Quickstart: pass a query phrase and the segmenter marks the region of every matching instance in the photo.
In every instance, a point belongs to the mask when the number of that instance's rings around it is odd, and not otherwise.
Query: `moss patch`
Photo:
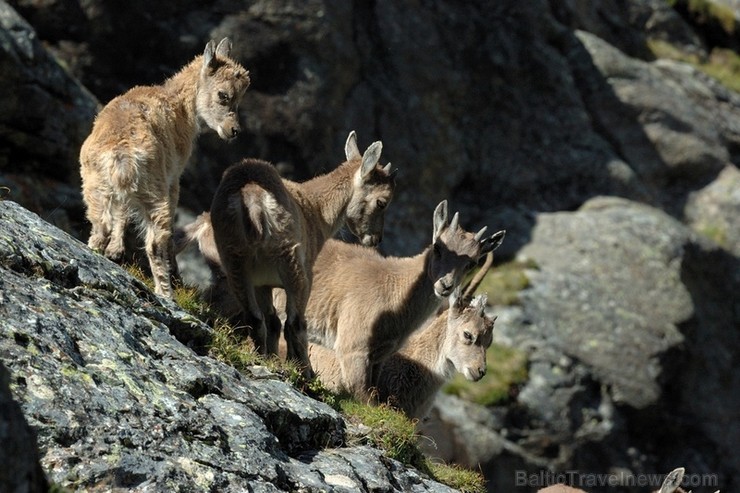
[[[487,273],[475,293],[484,293],[488,295],[488,303],[494,305],[506,305],[504,306],[516,305],[520,303],[519,294],[520,291],[530,286],[530,281],[526,274],[526,269],[536,269],[537,265],[533,261],[523,262],[515,260],[495,266]]]
[[[464,468],[460,466],[429,462],[429,466],[432,472],[432,476],[438,481],[447,485],[464,493],[482,493],[486,491],[485,481],[480,472]]]
[[[338,404],[340,411],[351,421],[361,423],[370,428],[370,432],[360,438],[385,451],[388,456],[405,464],[412,466],[436,480],[462,492],[473,493],[482,493],[486,491],[484,477],[478,472],[458,466],[432,462],[418,449],[418,440],[415,421],[410,420],[402,413],[383,405],[379,406],[366,405],[345,396],[339,399]]]
[[[470,382],[459,374],[443,387],[443,391],[485,406],[504,404],[511,399],[516,391],[528,378],[527,359],[526,353],[516,349],[493,343],[487,352],[487,373],[479,382]]]
[[[664,58],[691,64],[698,69],[710,76],[716,79],[729,89],[740,92],[740,55],[731,50],[723,48],[714,48],[711,52],[707,60],[701,60],[696,54],[692,54],[682,51],[680,47],[673,45],[663,40],[655,39],[650,39],[648,42],[648,47],[657,58]]]

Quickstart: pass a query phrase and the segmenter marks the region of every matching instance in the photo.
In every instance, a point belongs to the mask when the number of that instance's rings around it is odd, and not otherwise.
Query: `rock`
[[[11,389],[31,427],[37,432],[41,464],[53,482],[70,489],[124,488],[130,491],[245,491],[451,491],[368,447],[342,447],[347,440],[344,419],[327,405],[308,398],[274,375],[255,367],[251,377],[205,355],[211,329],[169,301],[157,297],[118,266],[91,252],[86,246],[11,201],[0,201],[0,361],[11,374]],[[23,427],[17,427],[12,438],[25,441],[26,451],[31,451]]]
[[[682,464],[696,473],[713,475],[723,490],[732,490],[738,470],[735,462],[725,460],[739,440],[740,383],[730,356],[740,351],[740,336],[734,328],[739,327],[740,306],[734,294],[740,286],[740,261],[659,210],[622,199],[603,197],[590,200],[579,211],[538,214],[530,243],[519,251],[520,258],[538,266],[527,273],[532,286],[520,293],[521,306],[500,311],[493,339],[529,351],[529,377],[512,402],[487,412],[463,412],[447,398],[437,404],[431,424],[423,427],[437,443],[457,444],[466,451],[453,450],[455,459],[470,466],[481,462],[486,475],[502,490],[514,488],[512,470],[605,471],[620,467],[627,475],[655,473]],[[488,450],[477,443],[488,435]]]
[[[690,226],[695,230],[711,239],[740,258],[740,172],[736,166],[727,166],[718,176],[715,180],[702,189],[697,191],[690,195],[685,208],[685,215]]]
[[[92,94],[67,72],[43,46],[32,27],[5,2],[0,2],[0,84],[4,89],[0,102],[0,184],[8,189],[1,195],[22,202],[66,230],[80,234],[82,229],[83,211],[79,186],[78,158],[80,146],[88,134],[97,109],[97,102]]]

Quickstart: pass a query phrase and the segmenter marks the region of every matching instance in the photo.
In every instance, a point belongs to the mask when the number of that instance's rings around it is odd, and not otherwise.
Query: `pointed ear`
[[[204,58],[203,63],[203,68],[207,68],[214,61],[214,57],[216,49],[214,41],[210,40],[206,45],[203,55]]]
[[[374,169],[380,158],[380,155],[382,151],[382,142],[378,141],[373,143],[369,146],[365,152],[362,157],[362,163],[360,171],[360,177],[365,178]]]
[[[232,47],[232,43],[229,38],[226,37],[221,40],[216,48],[216,56],[224,58],[229,58]]]
[[[666,477],[658,493],[673,493],[677,491],[682,482],[685,471],[685,468],[679,467],[670,472]]]
[[[435,209],[433,217],[433,237],[432,244],[434,244],[438,238],[441,233],[442,229],[447,226],[448,215],[447,200],[444,200],[439,203]]]
[[[505,230],[501,230],[486,238],[481,241],[481,246],[480,257],[487,254],[489,252],[493,251],[500,246],[504,238],[505,234]]]
[[[345,153],[347,161],[350,161],[356,159],[360,159],[361,157],[357,144],[356,132],[354,130],[350,132],[345,144]]]

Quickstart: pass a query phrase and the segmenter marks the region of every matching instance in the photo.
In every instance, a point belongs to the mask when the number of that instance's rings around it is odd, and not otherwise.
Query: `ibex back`
[[[136,87],[110,101],[97,116],[91,133],[82,145],[80,156],[83,195],[92,229],[88,245],[118,262],[124,256],[124,234],[127,221],[133,214],[145,236],[145,246],[157,293],[168,297],[172,295],[171,276],[177,272],[172,241],[172,222],[179,196],[179,180],[191,154],[194,141],[203,122],[225,140],[233,139],[239,132],[238,106],[250,82],[249,74],[241,65],[229,58],[231,42],[225,37],[216,47],[213,41],[207,44],[203,55],[199,56],[161,86]]]

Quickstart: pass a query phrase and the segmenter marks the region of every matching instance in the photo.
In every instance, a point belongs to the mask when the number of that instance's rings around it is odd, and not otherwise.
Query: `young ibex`
[[[171,277],[177,273],[172,237],[172,222],[179,196],[179,180],[191,154],[194,142],[203,122],[225,140],[233,139],[239,133],[238,106],[250,82],[248,71],[229,57],[231,42],[226,37],[216,46],[212,40],[206,45],[203,55],[197,57],[178,73],[159,86],[136,87],[110,101],[97,116],[91,133],[81,147],[80,156],[83,197],[87,207],[87,217],[93,226],[87,245],[117,262],[124,256],[124,234],[127,221],[133,213],[145,235],[145,246],[157,293],[168,297],[172,296]]]
[[[410,336],[405,345],[388,359],[381,369],[377,384],[378,399],[403,411],[408,417],[421,419],[426,416],[439,389],[458,371],[471,381],[478,381],[485,375],[487,367],[486,352],[492,341],[492,332],[495,319],[485,316],[486,295],[478,295],[467,305],[457,289],[455,294],[450,296],[450,308]],[[334,351],[318,344],[309,344],[309,356],[314,369],[327,388],[338,392],[344,390],[341,383],[341,371]]]
[[[485,227],[476,234],[469,233],[458,226],[458,213],[448,224],[447,201],[442,201],[434,211],[432,244],[417,256],[404,258],[384,257],[372,249],[333,240],[327,242],[314,265],[314,287],[310,295],[306,314],[311,341],[334,349],[340,366],[343,387],[360,399],[372,400],[372,388],[377,386],[381,368],[388,357],[400,349],[410,334],[436,313],[442,302],[460,283],[464,275],[475,266],[480,258],[499,246],[504,236],[504,230],[485,238]]]
[[[246,325],[250,328],[257,348],[263,353],[277,354],[280,327],[272,303],[272,288],[283,287],[286,293],[286,318],[284,328],[289,358],[298,361],[310,376],[311,370],[307,350],[305,311],[312,284],[312,265],[324,244],[344,223],[366,245],[375,245],[381,241],[385,210],[392,197],[395,180],[389,164],[384,168],[378,164],[382,147],[381,142],[374,142],[361,156],[357,147],[355,133],[351,131],[345,146],[347,161],[331,172],[300,184],[281,179],[274,167],[263,161],[247,160],[226,170],[215,194],[210,213],[213,232],[219,258],[230,288],[242,307]],[[266,324],[270,327],[269,339]]]

